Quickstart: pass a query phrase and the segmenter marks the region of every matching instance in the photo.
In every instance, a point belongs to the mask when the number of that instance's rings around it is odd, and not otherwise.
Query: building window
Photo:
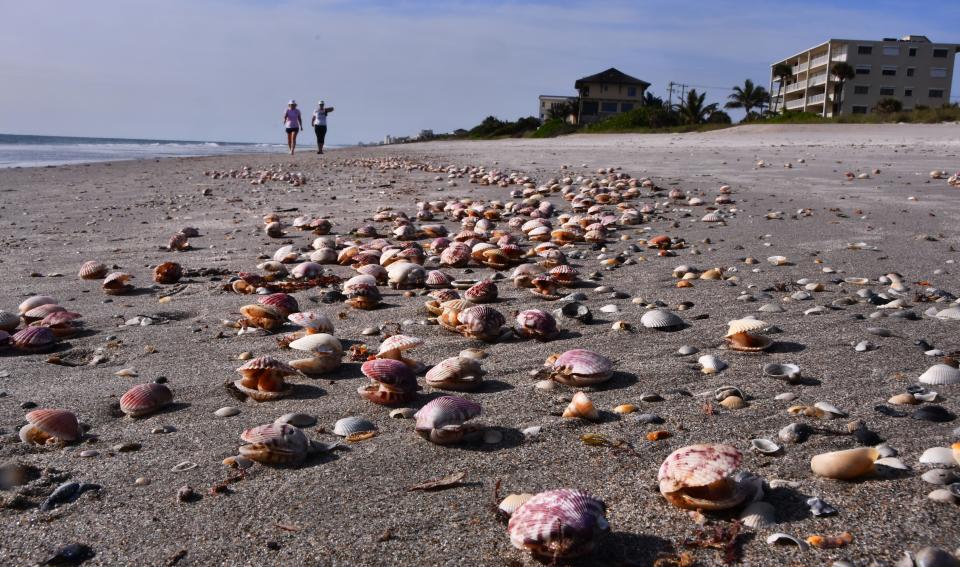
[[[854,86],[854,94],[859,95],[865,95],[869,94],[869,87],[865,85],[858,85]]]
[[[601,112],[610,113],[616,113],[618,110],[618,106],[616,102],[601,102]]]
[[[948,50],[946,49],[933,49],[933,57],[936,58],[946,58],[948,55]]]
[[[913,88],[905,88],[904,91],[904,97],[912,97],[913,95]]]
[[[882,75],[885,76],[896,76],[897,67],[893,66],[884,66],[882,69]]]
[[[869,75],[871,70],[871,65],[859,65],[855,67],[855,73],[858,75]]]
[[[917,48],[913,47],[910,47],[908,51],[908,55],[911,57],[915,57],[917,54]]]
[[[861,55],[871,55],[872,53],[872,46],[867,46],[862,45],[858,46],[858,54]]]
[[[928,93],[928,97],[931,98],[943,98],[944,93],[943,89],[929,89]]]
[[[894,87],[886,86],[881,86],[880,89],[880,95],[883,96],[894,96],[895,92],[895,88]]]
[[[930,68],[930,77],[935,78],[944,78],[947,76],[947,72],[946,68]]]
[[[582,96],[587,97],[591,96],[590,95],[590,87],[588,86],[584,86],[582,89]]]
[[[581,114],[583,115],[592,116],[598,114],[598,103],[594,101],[584,101],[582,104]]]
[[[627,90],[627,96],[632,97],[636,97],[637,95],[637,91],[636,87],[628,87]]]
[[[906,76],[909,77],[913,77],[915,74],[915,68],[912,67],[908,67],[906,70]]]
[[[627,112],[633,110],[635,104],[631,103],[621,103],[621,112]]]
[[[867,106],[854,105],[852,108],[852,113],[855,114],[865,114],[869,111]]]
[[[900,52],[900,48],[897,46],[883,46],[883,54],[886,56],[899,56]]]
[[[605,92],[608,90],[608,85],[604,84],[603,86],[602,84],[602,91]]]

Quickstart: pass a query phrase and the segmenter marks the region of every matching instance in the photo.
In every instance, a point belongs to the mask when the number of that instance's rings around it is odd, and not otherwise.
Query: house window
[[[928,97],[931,98],[943,98],[944,93],[943,89],[929,89],[928,93]]]
[[[637,96],[637,92],[636,87],[628,87],[627,90],[627,96],[632,97],[633,97]]]
[[[883,54],[886,56],[899,56],[900,52],[900,48],[897,46],[883,46]]]
[[[865,85],[858,85],[854,86],[854,94],[861,95],[865,95],[869,94],[869,87]]]
[[[868,112],[868,108],[869,107],[865,106],[854,105],[852,108],[852,113],[855,114],[865,114]]]
[[[608,90],[608,85],[604,84],[603,86],[602,84],[602,91],[605,92]]]
[[[910,47],[908,51],[908,55],[911,57],[915,57],[917,54],[917,48],[913,47]]]
[[[882,75],[885,76],[896,76],[897,67],[893,66],[884,66],[882,69]]]
[[[871,70],[871,65],[859,65],[855,67],[855,73],[858,75],[869,75]]]
[[[871,55],[872,53],[872,46],[868,46],[860,45],[862,46],[858,46],[858,54],[861,55]]]
[[[627,112],[633,110],[635,104],[631,103],[621,103],[621,112]]]
[[[590,87],[588,86],[584,86],[582,89],[582,96],[587,97],[591,96],[590,95]]]
[[[582,104],[581,114],[590,116],[598,114],[598,103],[595,101],[584,101]]]
[[[615,102],[601,102],[601,112],[610,113],[616,113],[618,110],[618,104]]]
[[[915,68],[912,67],[908,67],[906,70],[906,76],[909,77],[913,77],[915,74]]]
[[[935,78],[944,78],[947,76],[947,72],[946,68],[930,68],[930,77]]]
[[[880,89],[880,95],[883,96],[893,96],[895,93],[895,89],[894,87],[886,86],[881,86]]]
[[[946,58],[948,55],[948,50],[946,49],[933,49],[933,57],[936,58]]]
[[[904,91],[904,97],[912,97],[913,95],[913,88],[905,88]]]

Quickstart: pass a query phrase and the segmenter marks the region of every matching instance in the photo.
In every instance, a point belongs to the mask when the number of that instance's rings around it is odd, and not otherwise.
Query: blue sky
[[[490,114],[509,119],[536,114],[538,94],[573,94],[573,80],[613,66],[649,82],[654,93],[665,97],[667,82],[728,88],[749,78],[766,85],[769,63],[832,37],[866,39],[922,34],[935,41],[960,43],[960,2],[930,0],[908,9],[909,1],[604,1],[600,2],[315,0],[92,0],[88,1],[0,0],[0,16],[6,24],[0,39],[0,132],[45,134],[243,141],[282,141],[281,114],[287,99],[297,98],[306,112],[321,98],[337,108],[330,118],[329,142],[348,143],[381,139],[386,134],[405,135],[427,128],[440,132],[474,125]],[[729,90],[708,87],[708,100],[722,102]]]

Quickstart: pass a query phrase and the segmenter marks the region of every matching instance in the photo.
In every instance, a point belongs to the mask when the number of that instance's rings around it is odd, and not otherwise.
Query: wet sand
[[[57,346],[60,357],[84,362],[102,347],[109,360],[95,366],[66,367],[45,363],[49,355],[0,354],[0,463],[16,462],[50,470],[24,494],[33,506],[65,478],[104,486],[50,512],[9,507],[17,489],[2,491],[0,564],[37,565],[65,543],[84,542],[98,553],[87,565],[536,565],[512,546],[493,510],[495,482],[503,494],[569,487],[587,490],[606,501],[611,531],[579,565],[650,565],[658,553],[691,552],[704,566],[720,563],[718,551],[681,547],[698,528],[688,513],[672,507],[657,492],[657,468],[670,451],[697,442],[730,442],[744,453],[742,468],[778,485],[765,498],[777,508],[778,526],[743,537],[744,565],[892,564],[905,551],[931,544],[954,550],[960,541],[958,506],[929,501],[918,458],[927,447],[951,445],[958,422],[933,423],[881,415],[873,407],[912,384],[935,360],[914,344],[919,338],[944,351],[960,349],[957,323],[924,317],[928,304],[910,302],[919,320],[868,317],[876,307],[863,303],[804,317],[803,311],[853,294],[855,289],[831,280],[862,275],[874,281],[895,270],[915,292],[920,281],[959,295],[956,271],[960,191],[928,176],[931,169],[957,170],[960,125],[833,125],[737,128],[703,134],[577,136],[553,140],[432,143],[279,156],[227,156],[0,171],[1,310],[13,311],[29,294],[49,294],[83,316],[87,332]],[[292,359],[271,336],[237,336],[220,325],[254,298],[221,291],[227,276],[184,277],[185,289],[163,304],[157,300],[168,286],[152,286],[151,267],[171,259],[193,270],[249,271],[285,242],[308,248],[314,236],[288,228],[288,238],[265,237],[261,217],[277,210],[288,224],[299,213],[327,217],[344,234],[387,205],[414,215],[419,200],[466,198],[508,201],[509,189],[435,180],[436,173],[355,167],[345,159],[392,156],[439,165],[484,166],[546,179],[612,167],[712,202],[722,184],[732,186],[735,212],[724,226],[699,222],[705,207],[677,207],[651,222],[614,232],[607,253],[623,251],[638,238],[663,233],[683,237],[692,247],[665,259],[646,249],[630,255],[636,263],[602,273],[601,284],[630,295],[618,300],[584,287],[596,321],[589,325],[565,324],[566,333],[553,342],[515,341],[488,346],[486,387],[468,396],[483,405],[482,423],[502,428],[506,439],[499,445],[434,446],[414,434],[412,421],[388,418],[388,410],[362,400],[355,389],[366,381],[353,361],[323,379],[297,379],[293,396],[276,402],[240,404],[223,389],[244,351]],[[210,488],[236,473],[220,462],[237,451],[241,431],[294,411],[312,414],[328,432],[341,416],[362,415],[377,423],[380,434],[294,468],[254,467],[225,494],[211,494]],[[819,433],[771,458],[750,451],[750,438],[768,437],[795,420],[842,433],[853,419],[862,419],[913,470],[849,483],[815,478],[808,459],[818,453],[858,445],[850,435]],[[345,346],[361,342],[375,349],[380,341],[359,331],[384,322],[413,321],[403,332],[426,340],[414,353],[428,365],[480,344],[425,324],[421,298],[384,290],[384,308],[369,312],[319,303],[320,288],[295,293],[302,308],[320,308],[330,315]],[[552,353],[578,347],[591,348],[616,361],[613,380],[587,391],[603,416],[597,424],[558,417],[574,389],[539,392],[528,373]],[[95,438],[66,449],[27,447],[16,438],[28,402],[74,410]],[[131,385],[165,376],[178,402],[166,412],[139,420],[116,417],[111,407]],[[761,355],[738,354],[720,348],[727,321],[753,314],[782,329],[775,350]],[[95,258],[134,275],[137,293],[109,298],[92,282],[75,277],[80,263]],[[304,187],[209,178],[202,172],[282,164],[309,177]],[[687,328],[667,334],[641,328],[638,297],[672,306],[688,300]],[[771,530],[802,536],[850,532],[855,540],[842,549],[800,551],[764,543]],[[738,281],[694,281],[694,288],[677,289],[670,271],[679,264],[737,269]],[[556,308],[505,281],[496,308],[507,315],[524,308]],[[704,411],[717,386],[737,385],[750,397],[747,409]],[[826,422],[787,414],[789,405],[828,400],[850,416]],[[761,376],[762,364],[775,361],[799,363],[809,383],[792,386]],[[674,355],[680,345],[691,345],[730,363],[723,373],[704,377],[693,358]],[[406,492],[406,486],[466,470],[466,485],[439,493]],[[625,402],[665,418],[663,425],[644,425],[609,411]],[[160,249],[184,225],[201,230],[190,251],[174,253]],[[802,277],[826,286],[809,301],[783,302]],[[586,446],[579,438],[588,432],[626,441],[635,451]],[[834,517],[813,518],[804,503],[816,495],[840,510]],[[571,263],[584,275],[600,269],[597,250]],[[941,386],[942,406],[959,413],[958,386]],[[177,503],[176,491],[188,484],[204,496],[195,503]],[[784,314],[756,314],[762,303],[782,303]],[[243,411],[233,418],[215,417],[216,408],[237,405]],[[764,290],[774,299],[749,303],[736,297]],[[656,428],[672,432],[669,439],[649,443],[644,436]],[[123,326],[136,315],[155,318],[154,326]],[[542,425],[542,434],[525,441],[519,430]],[[610,329],[619,318],[638,328],[634,333]],[[140,450],[120,453],[110,448],[121,443],[140,443]],[[793,265],[773,267],[765,258],[783,254]],[[852,345],[866,339],[878,349],[856,353]],[[183,460],[200,465],[184,473],[170,470]],[[772,399],[787,390],[800,396],[792,403]],[[887,327],[892,337],[870,335],[866,327]],[[314,426],[307,433],[328,442],[335,438]],[[663,402],[640,402],[641,393],[662,394]],[[870,173],[870,179],[846,180],[845,171]],[[333,273],[349,278],[351,268],[332,265]],[[647,192],[636,203],[665,202]],[[135,368],[138,377],[115,376],[123,368]],[[769,211],[784,211],[783,220],[767,220]],[[607,303],[620,308],[616,315],[599,311]],[[425,389],[415,407],[437,394]],[[95,458],[79,458],[88,448],[100,451]],[[860,241],[876,249],[849,249]]]

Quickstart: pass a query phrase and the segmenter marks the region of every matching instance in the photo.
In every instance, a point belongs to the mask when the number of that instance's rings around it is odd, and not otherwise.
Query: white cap
[[[324,101],[322,100],[321,100],[317,102],[318,106],[320,106],[324,105]]]
[[[295,105],[297,104],[295,100],[293,99],[291,99],[288,103],[288,105]]]

